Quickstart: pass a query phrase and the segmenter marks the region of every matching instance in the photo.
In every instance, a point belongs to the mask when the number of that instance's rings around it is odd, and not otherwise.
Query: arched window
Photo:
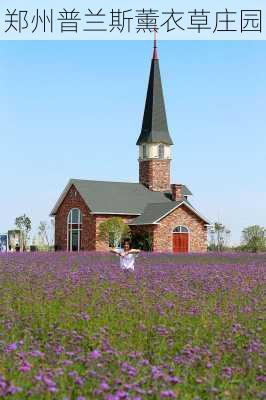
[[[174,229],[173,233],[189,233],[189,232],[188,228],[187,228],[183,226],[178,226]]]
[[[164,154],[165,152],[164,153],[165,148],[164,150],[164,146],[163,144],[159,144],[158,149],[158,156],[161,160],[162,159],[164,158]]]
[[[81,212],[78,208],[75,208],[71,209],[68,215],[67,224],[67,233],[68,247],[68,251],[79,251],[80,249],[81,232],[82,222],[82,216]]]
[[[143,158],[147,158],[147,145],[144,144],[143,147]]]

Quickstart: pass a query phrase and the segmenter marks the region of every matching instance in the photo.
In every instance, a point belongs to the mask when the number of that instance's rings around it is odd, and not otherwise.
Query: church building
[[[170,167],[171,163],[171,148],[174,144],[168,129],[167,119],[162,86],[157,48],[155,40],[142,127],[141,132],[136,143],[139,149],[139,183],[117,182],[71,179],[63,191],[51,213],[55,220],[55,245],[57,250],[68,251],[108,250],[109,244],[99,240],[99,226],[102,221],[115,216],[119,216],[129,225],[133,235],[149,235],[153,251],[164,252],[207,252],[207,229],[210,222],[196,210],[188,199],[192,194],[185,185],[178,183],[171,183]]]

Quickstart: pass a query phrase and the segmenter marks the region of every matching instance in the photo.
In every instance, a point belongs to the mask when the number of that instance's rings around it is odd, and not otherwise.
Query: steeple
[[[156,30],[154,33],[154,45],[153,56],[153,60],[158,60],[159,58],[158,59],[157,45]]]
[[[139,145],[153,143],[160,143],[168,145],[174,145],[169,134],[169,133],[162,86],[161,79],[156,37],[155,35],[153,52],[153,56],[151,64],[150,74],[143,120],[141,133],[136,144]]]

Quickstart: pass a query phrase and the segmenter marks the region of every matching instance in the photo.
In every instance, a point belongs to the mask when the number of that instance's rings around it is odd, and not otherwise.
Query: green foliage
[[[131,232],[129,226],[125,223],[124,222],[122,218],[118,217],[114,217],[102,222],[99,226],[99,236],[101,240],[108,242],[111,247],[116,247],[126,238],[130,238],[131,236]]]
[[[23,250],[26,250],[28,241],[29,239],[29,234],[31,230],[31,221],[29,217],[28,218],[25,214],[21,216],[16,218],[15,220],[15,224],[17,228],[21,231],[22,235]]]
[[[256,252],[261,251],[265,251],[266,249],[266,230],[265,228],[258,225],[254,225],[246,228],[242,231],[243,241],[243,249],[249,251]]]
[[[145,251],[152,251],[153,244],[153,240],[151,235],[147,233],[138,233],[132,235],[132,246],[135,248]]]

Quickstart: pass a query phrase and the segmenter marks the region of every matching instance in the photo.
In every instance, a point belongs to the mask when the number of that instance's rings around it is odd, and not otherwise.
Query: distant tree
[[[210,233],[210,244],[209,249],[213,251],[222,251],[226,248],[225,247],[229,245],[229,242],[231,231],[225,227],[226,226],[221,223],[217,222],[216,221],[212,227],[211,226]]]
[[[44,245],[48,246],[49,249],[50,243],[48,233],[48,225],[46,221],[40,221],[40,223],[38,229],[38,234],[41,240]]]
[[[38,229],[38,238],[37,242],[38,246],[39,247],[43,249],[48,250],[53,246],[54,240],[54,221],[52,220],[51,219],[50,224],[45,221],[40,221],[40,223]]]
[[[254,252],[262,251],[266,250],[266,230],[265,228],[258,225],[254,225],[246,228],[242,231],[243,244],[243,248],[246,250]]]
[[[120,245],[123,239],[132,237],[131,236],[131,232],[129,226],[125,223],[124,222],[122,218],[118,217],[113,217],[99,224],[99,238],[104,241],[108,242],[110,247],[116,247]]]
[[[16,218],[15,220],[15,224],[17,228],[21,231],[22,237],[22,241],[23,251],[25,251],[26,250],[29,238],[29,236],[31,229],[31,221],[29,217],[28,218],[25,214],[21,216]]]

